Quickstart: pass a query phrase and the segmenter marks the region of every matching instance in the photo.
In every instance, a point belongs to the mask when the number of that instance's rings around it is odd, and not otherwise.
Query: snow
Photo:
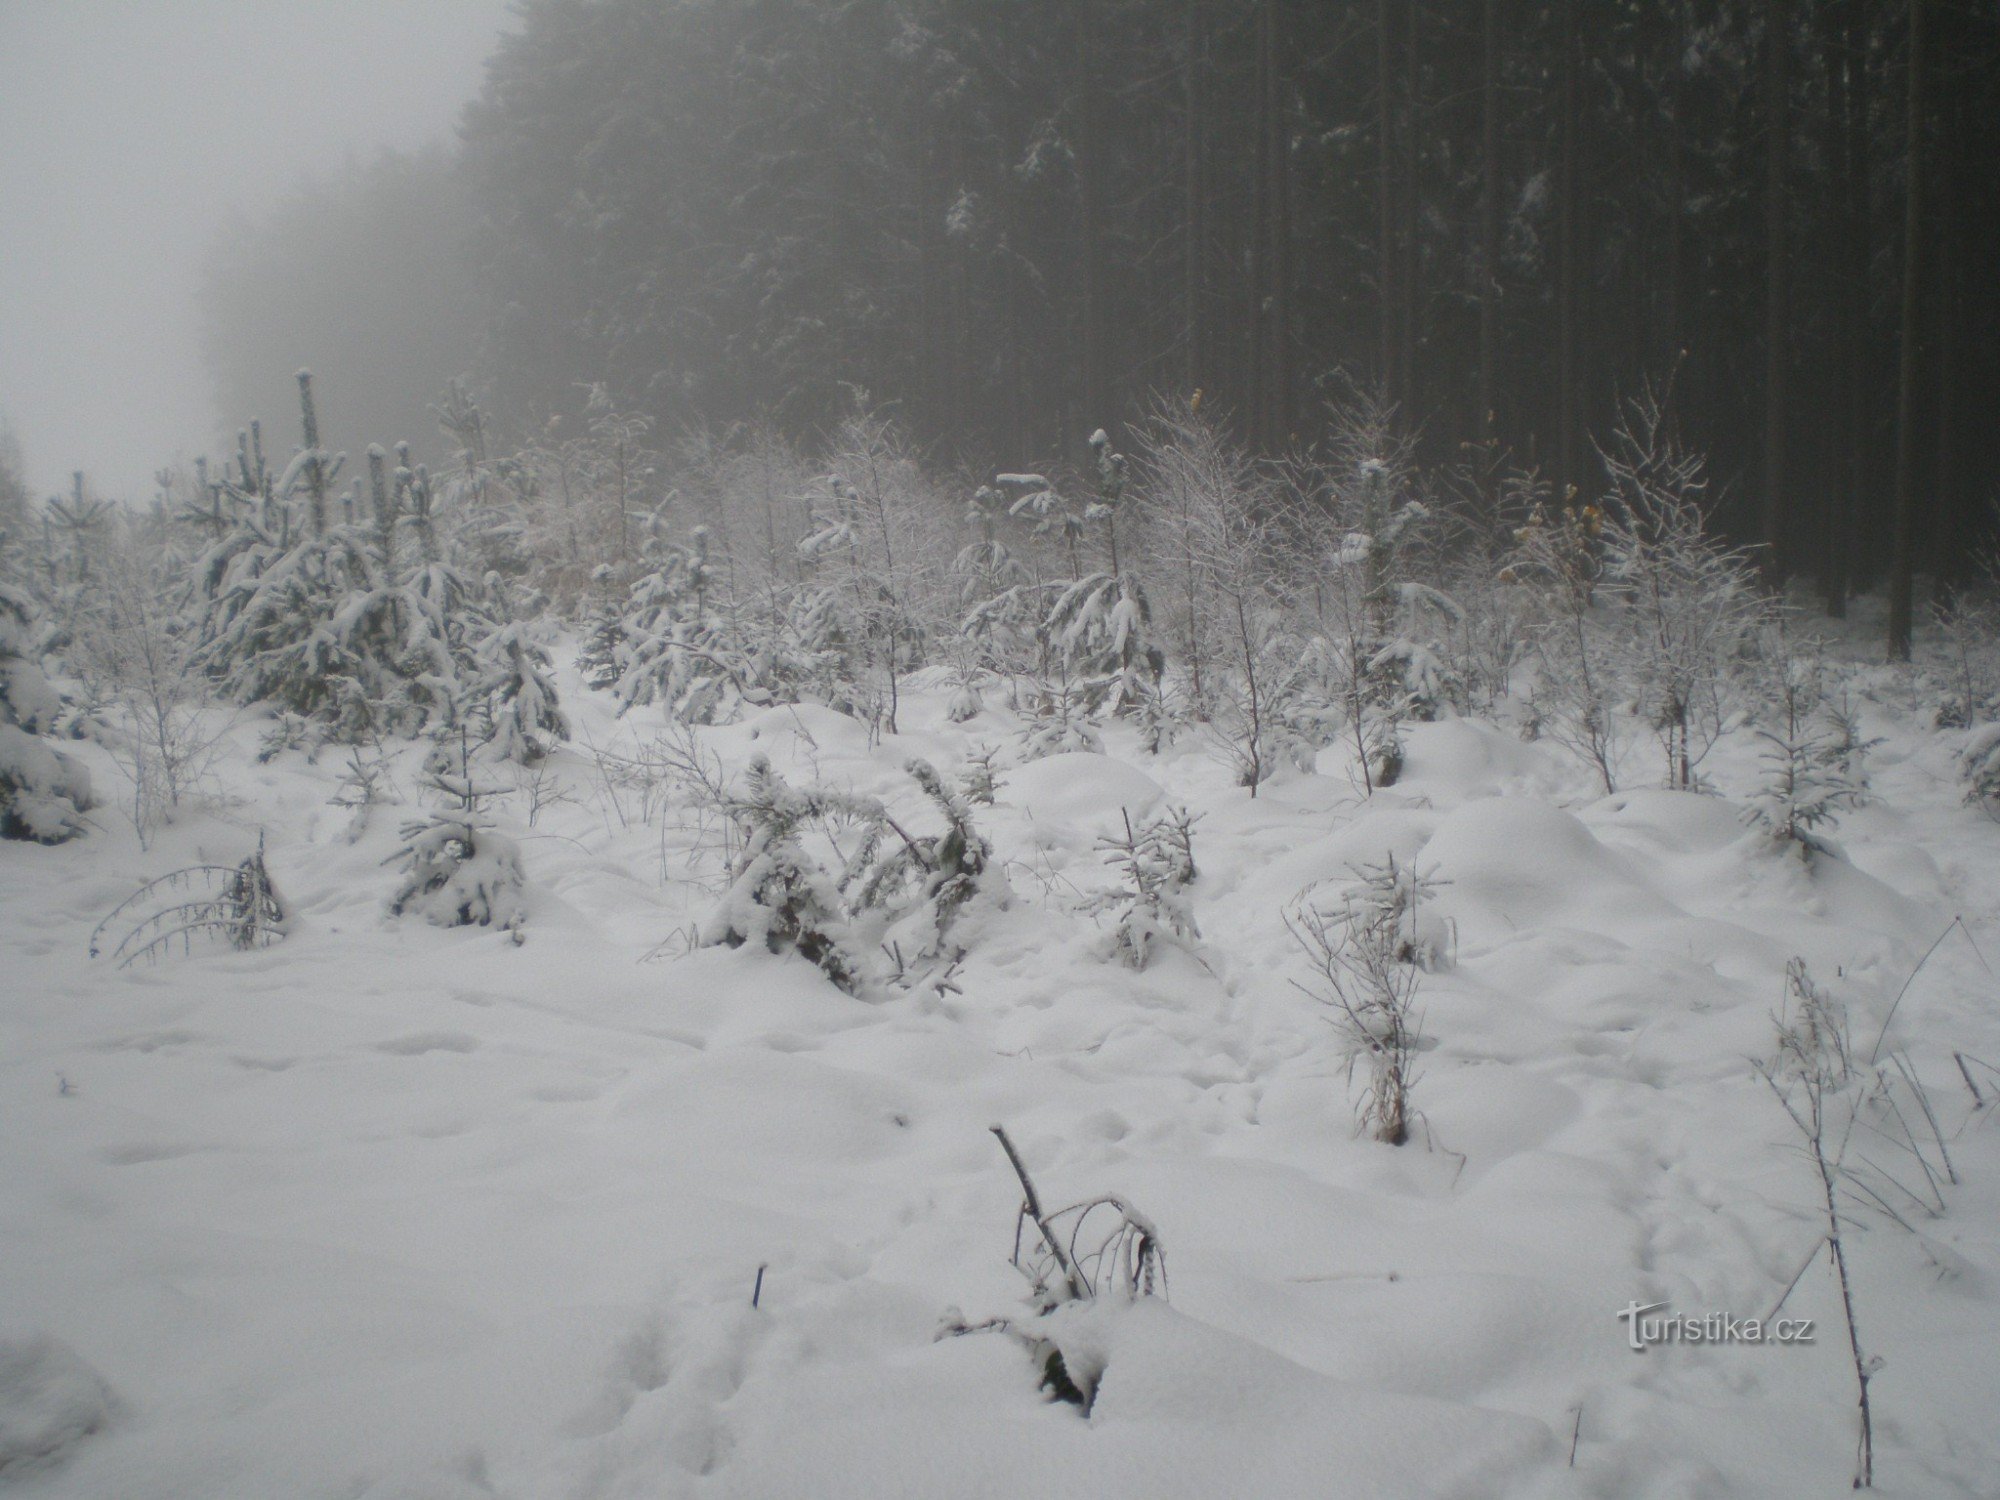
[[[1005,799],[1036,819],[1058,825],[1075,825],[1122,831],[1123,817],[1130,817],[1135,824],[1160,803],[1163,793],[1158,783],[1132,763],[1086,752],[1065,752],[1030,762],[1008,773],[1001,782]]]
[[[1953,751],[1886,691],[1868,706],[1876,788],[1812,866],[1772,852],[1733,797],[1637,790],[1606,798],[1562,751],[1464,721],[1408,726],[1406,778],[1364,800],[1340,748],[1249,797],[1197,735],[1155,758],[1115,725],[1098,753],[1011,765],[976,819],[1015,898],[953,929],[968,951],[953,985],[842,994],[800,958],[675,942],[725,887],[721,830],[604,784],[587,749],[559,748],[539,769],[568,799],[494,798],[490,812],[526,874],[525,936],[391,916],[399,823],[421,811],[416,748],[390,768],[407,805],[380,809],[353,842],[335,753],[252,762],[262,724],[233,729],[225,799],[179,820],[142,851],[114,812],[68,845],[0,848],[0,1483],[23,1497],[1021,1496],[1822,1496],[1848,1492],[1854,1396],[1835,1290],[1822,1260],[1802,1277],[1786,1311],[1821,1320],[1815,1346],[1626,1348],[1618,1308],[1664,1298],[1683,1312],[1765,1313],[1814,1242],[1813,1182],[1750,1059],[1769,1056],[1786,960],[1798,953],[1848,1008],[1865,1052],[1926,949],[1963,916],[1903,995],[1887,1034],[1930,1088],[1959,1173],[1943,1215],[1853,1231],[1862,1339],[1887,1362],[1875,1381],[1878,1484],[1891,1496],[1987,1495],[2000,1465],[2000,1141],[1957,1077],[1953,1050],[2000,1062],[2000,1021],[1979,952],[2000,953],[2000,827],[1962,800]],[[1456,932],[1454,960],[1423,977],[1419,1141],[1400,1150],[1355,1138],[1349,1085],[1280,913],[1301,889],[1390,856],[1436,881],[1433,915]],[[1005,718],[953,726],[944,684],[911,690],[894,737],[821,707],[776,708],[698,735],[733,775],[762,753],[790,779],[883,798],[919,837],[938,825],[902,765],[920,754],[950,779]],[[1031,1313],[1009,1262],[1019,1188],[987,1127],[1003,1122],[1051,1206],[1115,1192],[1159,1226],[1172,1298]],[[236,864],[260,835],[291,931],[261,952],[210,950],[124,970],[84,957],[90,927],[144,881],[195,861]],[[1195,810],[1197,941],[1162,941],[1142,972],[1110,965],[1087,899],[1113,880],[1096,838],[1181,803]],[[1104,1375],[1090,1414],[1044,1400],[1022,1345],[1001,1333],[935,1338],[949,1309],[1028,1325]],[[628,754],[664,726],[562,673],[581,745]],[[1703,769],[1726,792],[1751,786],[1755,747],[1726,742]],[[105,787],[120,774],[95,746],[71,751]]]
[[[0,1480],[12,1479],[58,1462],[67,1451],[103,1427],[112,1417],[112,1396],[100,1377],[69,1348],[44,1335],[21,1343],[0,1340]]]

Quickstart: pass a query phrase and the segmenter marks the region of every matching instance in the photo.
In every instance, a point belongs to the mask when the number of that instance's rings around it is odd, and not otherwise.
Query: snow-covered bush
[[[84,831],[84,814],[96,805],[87,770],[73,759],[51,748],[40,737],[60,710],[60,698],[50,686],[32,649],[33,606],[24,592],[0,584],[0,837],[51,844],[61,842]]]
[[[641,562],[640,546],[645,525],[664,501],[660,481],[661,457],[649,447],[651,419],[620,408],[604,384],[590,386],[580,422],[552,418],[541,441],[520,452],[508,470],[512,497],[507,541],[528,557],[536,587],[561,612],[574,616],[593,598],[615,597],[630,584]]]
[[[131,783],[130,813],[142,848],[206,778],[231,716],[218,710],[198,661],[194,628],[166,604],[175,584],[170,561],[150,553],[149,539],[132,524],[114,530],[101,553],[99,582],[85,593],[73,618],[68,658],[91,701],[88,733],[108,750]]]
[[[1379,1142],[1400,1146],[1408,1141],[1419,1118],[1412,1102],[1417,1057],[1423,1043],[1416,999],[1422,975],[1413,944],[1422,940],[1415,925],[1417,883],[1395,876],[1392,869],[1386,888],[1376,883],[1376,898],[1386,891],[1393,899],[1371,899],[1369,883],[1337,910],[1325,909],[1304,892],[1285,914],[1286,925],[1313,968],[1313,980],[1295,985],[1304,993],[1333,1010],[1350,1080],[1356,1067],[1366,1067],[1367,1079],[1357,1110],[1360,1127]]]
[[[1705,512],[1707,481],[1703,460],[1672,437],[1660,399],[1650,389],[1630,403],[1609,447],[1600,451],[1611,484],[1602,526],[1603,587],[1618,604],[1626,626],[1622,634],[1624,676],[1642,719],[1651,727],[1664,754],[1667,787],[1692,791],[1698,766],[1723,730],[1731,661],[1768,618],[1769,606],[1744,551],[1724,545],[1709,529]]]
[[[893,960],[895,981],[908,981],[910,960],[945,957],[946,939],[963,911],[983,894],[1005,903],[1005,883],[992,864],[991,846],[975,826],[968,801],[925,761],[912,759],[905,768],[943,826],[936,832],[912,832],[879,801],[823,788],[800,789],[789,784],[760,756],[752,759],[739,790],[724,803],[742,835],[742,850],[732,865],[730,886],[700,931],[703,946],[761,943],[772,952],[799,952],[848,993],[860,994],[869,982],[865,953],[878,948]],[[849,850],[842,850],[837,835],[858,833]]]
[[[1458,690],[1447,679],[1447,660],[1436,647],[1444,628],[1460,615],[1454,600],[1420,576],[1436,544],[1434,509],[1413,495],[1405,442],[1396,438],[1387,412],[1365,400],[1337,414],[1332,454],[1298,456],[1278,466],[1273,495],[1284,519],[1282,545],[1276,549],[1286,569],[1268,585],[1294,617],[1297,646],[1282,656],[1297,665],[1277,703],[1288,754],[1302,766],[1337,734],[1353,747],[1355,771],[1366,794],[1394,782],[1401,770],[1400,723],[1433,717]]]
[[[349,843],[357,843],[366,833],[374,808],[395,800],[387,756],[378,743],[373,754],[365,754],[361,746],[352,747],[329,803],[351,813],[346,837]]]
[[[901,962],[903,940],[908,937],[922,956],[933,957],[943,953],[944,940],[959,914],[981,893],[990,889],[1005,900],[997,871],[990,870],[992,847],[976,828],[968,801],[945,782],[928,762],[913,758],[904,767],[944,825],[937,834],[909,834],[885,809],[871,806],[862,809],[874,818],[840,882],[852,930],[874,939]]]
[[[1009,481],[1020,482],[1025,476],[1001,474],[993,484],[977,487],[964,517],[977,533],[977,539],[964,546],[950,565],[958,620],[950,636],[972,647],[981,666],[1001,672],[1044,667],[1047,648],[1039,630],[1045,611],[1032,571],[1005,539],[1005,529],[1013,514],[1011,504],[1019,495],[1009,489]],[[1028,489],[1035,494],[1049,490],[1041,476],[1030,476],[1037,482]]]
[[[1238,779],[1253,795],[1280,763],[1279,744],[1286,739],[1282,708],[1297,675],[1301,653],[1281,601],[1283,577],[1277,563],[1282,540],[1271,487],[1247,455],[1186,401],[1161,407],[1143,435],[1142,468],[1157,525],[1149,527],[1154,565],[1173,580],[1166,594],[1176,615],[1171,628],[1180,641],[1189,702],[1196,718],[1207,719]],[[1163,704],[1165,694],[1154,691],[1147,705]]]
[[[937,554],[944,506],[896,429],[863,409],[843,421],[830,444],[827,469],[811,490],[813,529],[797,546],[811,573],[793,616],[801,648],[833,671],[826,685],[834,707],[844,702],[891,734],[896,731],[904,676],[923,661],[926,639],[926,595],[941,571]]]
[[[1019,1180],[1023,1195],[1015,1226],[1011,1264],[1028,1280],[1034,1321],[993,1318],[971,1325],[955,1307],[941,1318],[938,1339],[990,1331],[1012,1336],[1028,1351],[1048,1399],[1077,1405],[1087,1416],[1107,1368],[1103,1352],[1086,1325],[1050,1317],[1058,1311],[1100,1302],[1109,1309],[1144,1298],[1167,1296],[1167,1274],[1159,1230],[1149,1218],[1118,1196],[1103,1195],[1051,1212],[1045,1209],[1027,1168],[1003,1126],[991,1126]]]
[[[1614,791],[1624,734],[1619,702],[1621,660],[1614,625],[1599,606],[1597,589],[1602,570],[1603,511],[1595,506],[1564,506],[1559,512],[1537,505],[1514,535],[1518,549],[1505,571],[1504,581],[1526,587],[1537,602],[1538,621],[1531,632],[1535,672],[1523,728],[1532,737],[1546,737],[1572,752],[1596,773],[1607,793]]]
[[[992,854],[990,843],[976,830],[968,802],[947,785],[928,762],[912,759],[905,768],[944,819],[946,829],[919,846],[924,867],[920,882],[920,898],[925,908],[925,921],[934,934],[931,946],[935,952],[958,914],[979,894],[988,875]]]

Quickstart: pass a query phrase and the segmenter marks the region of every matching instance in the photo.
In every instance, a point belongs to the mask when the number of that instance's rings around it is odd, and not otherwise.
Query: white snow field
[[[1681,1314],[1768,1314],[1824,1230],[1817,1178],[1753,1060],[1769,1059],[1792,957],[1845,1005],[1863,1058],[1921,957],[1884,1042],[1927,1087],[1957,1179],[1935,1189],[1885,1135],[1855,1145],[1917,1191],[1845,1230],[1874,1402],[1878,1490],[1907,1497],[2000,1495],[2000,1081],[1952,1054],[1999,1062],[2000,862],[2000,827],[1960,799],[1949,736],[1920,726],[1903,677],[1862,672],[1873,792],[1811,869],[1745,826],[1740,800],[1643,790],[1602,798],[1564,752],[1471,720],[1412,727],[1404,780],[1363,799],[1339,749],[1247,796],[1197,734],[1156,758],[1112,726],[1106,750],[1008,768],[980,818],[1012,898],[962,918],[957,989],[842,994],[801,958],[683,946],[719,887],[715,842],[689,812],[604,783],[588,747],[630,750],[663,728],[564,681],[580,736],[547,766],[532,827],[525,790],[498,807],[530,879],[526,939],[389,917],[397,824],[417,804],[414,748],[359,841],[332,797],[346,751],[252,761],[259,723],[246,715],[211,803],[139,848],[109,759],[77,746],[110,798],[90,836],[59,848],[0,845],[0,1491],[16,1497],[386,1500],[571,1497],[1730,1497],[1846,1494],[1855,1457],[1855,1375],[1829,1259],[1813,1260],[1784,1307],[1818,1324],[1813,1344],[1629,1346],[1620,1308],[1662,1301]],[[1423,979],[1419,1138],[1400,1149],[1360,1138],[1338,1040],[1281,914],[1300,889],[1391,853],[1439,881],[1432,915],[1453,957]],[[989,1127],[1004,1123],[1050,1204],[1116,1192],[1159,1226],[1170,1298],[1063,1309],[1069,1349],[1095,1349],[1104,1377],[1091,1413],[1045,1398],[1024,1345],[1000,1333],[935,1338],[944,1317],[1035,1319],[1010,1261],[1020,1189]],[[1018,727],[998,708],[951,726],[941,691],[914,693],[887,743],[825,708],[776,709],[700,736],[733,770],[761,751],[789,778],[880,794],[918,824],[929,810],[899,767],[919,754],[949,773]],[[121,970],[85,953],[92,925],[151,876],[254,851],[260,834],[293,931],[263,952],[204,949]],[[1120,967],[1083,900],[1112,878],[1094,841],[1131,811],[1194,808],[1198,943],[1161,945],[1143,972]],[[1722,792],[1747,795],[1755,746],[1730,742],[1703,768]],[[1629,784],[1658,775],[1634,745]]]

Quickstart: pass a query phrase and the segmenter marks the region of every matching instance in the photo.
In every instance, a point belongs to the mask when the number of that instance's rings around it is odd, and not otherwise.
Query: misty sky
[[[43,494],[65,484],[70,469],[84,467],[102,493],[140,501],[150,496],[152,472],[173,458],[213,447],[224,415],[214,412],[200,352],[196,299],[204,249],[235,209],[254,215],[312,167],[449,137],[461,107],[478,90],[482,63],[510,19],[510,0],[0,0],[0,409],[23,445],[30,483]]]

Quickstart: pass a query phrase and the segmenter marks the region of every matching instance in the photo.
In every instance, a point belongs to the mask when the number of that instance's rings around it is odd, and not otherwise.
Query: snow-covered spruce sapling
[[[1176,577],[1170,596],[1184,616],[1179,629],[1188,654],[1187,687],[1196,716],[1207,718],[1241,784],[1252,796],[1279,764],[1281,706],[1297,676],[1301,650],[1278,603],[1285,586],[1276,564],[1282,541],[1272,487],[1245,452],[1230,442],[1192,408],[1168,408],[1156,415],[1144,447],[1145,471],[1165,534],[1155,539],[1165,552],[1164,564]],[[1157,713],[1165,694],[1156,691],[1146,702]],[[1147,748],[1157,748],[1163,734],[1156,729]]]
[[[1092,897],[1086,909],[1111,919],[1112,950],[1127,967],[1144,970],[1158,941],[1196,942],[1200,935],[1185,892],[1196,873],[1192,847],[1193,816],[1182,809],[1134,828],[1129,812],[1123,815],[1123,834],[1100,837],[1096,845],[1120,879],[1118,884]]]
[[[978,539],[964,546],[951,564],[952,601],[958,613],[956,630],[939,632],[940,637],[961,642],[981,665],[1005,672],[1041,665],[1047,649],[1038,629],[1045,612],[1033,575],[1002,538],[1002,525],[1009,517],[1013,497],[1007,482],[1032,480],[1031,492],[1047,492],[1047,482],[1039,476],[999,475],[993,486],[979,486],[966,510],[965,520],[978,532]]]
[[[61,709],[61,701],[43,673],[33,647],[32,605],[25,592],[0,584],[0,838],[57,844],[84,830],[84,815],[96,804],[87,770],[72,758],[49,747],[41,737]]]
[[[944,820],[944,832],[919,842],[915,850],[925,867],[919,881],[919,896],[925,910],[924,922],[931,934],[929,950],[940,951],[944,938],[957,916],[980,892],[987,878],[993,849],[975,827],[967,800],[945,783],[930,763],[913,758],[905,768]]]
[[[717,605],[722,585],[710,556],[711,534],[707,527],[692,527],[685,544],[659,544],[653,548],[657,565],[633,585],[622,612],[609,613],[589,639],[579,661],[588,682],[614,690],[621,715],[636,706],[657,705],[682,724],[726,723],[744,701],[760,701],[769,695],[752,688],[753,664],[733,636]]]
[[[849,859],[838,884],[855,938],[877,942],[895,966],[895,982],[907,984],[911,973],[902,947],[907,939],[925,959],[944,955],[946,936],[961,911],[990,886],[1004,904],[1004,887],[991,867],[992,848],[974,825],[969,803],[926,762],[912,758],[904,767],[944,823],[941,833],[911,834],[879,803],[862,806],[870,821],[860,845]]]
[[[365,835],[374,808],[395,800],[386,749],[378,739],[369,754],[360,746],[352,747],[329,803],[351,813],[346,835],[348,843],[357,843]]]
[[[473,698],[488,729],[488,742],[501,758],[531,767],[545,758],[558,742],[570,738],[569,720],[559,705],[552,677],[553,663],[548,649],[534,639],[524,622],[512,621],[497,626],[477,645],[473,657]]]
[[[735,947],[755,943],[774,953],[796,952],[819,968],[831,982],[849,994],[859,994],[865,980],[837,879],[803,847],[810,826],[827,816],[857,811],[855,800],[821,789],[803,790],[788,784],[761,754],[750,761],[740,789],[726,805],[743,838],[727,890],[701,927],[701,945]]]
[[[1129,505],[1130,466],[1124,455],[1113,448],[1107,434],[1101,428],[1090,436],[1097,496],[1082,508],[1080,519],[1085,527],[1100,526],[1105,546],[1105,567],[1072,579],[1057,592],[1041,628],[1069,671],[1076,673],[1088,708],[1136,717],[1148,698],[1159,694],[1166,667],[1166,655],[1155,634],[1149,597],[1138,573],[1120,560],[1118,521]]]
[[[1017,736],[1019,759],[1027,762],[1067,753],[1103,753],[1103,741],[1093,721],[1089,696],[1081,684],[1070,675],[1065,664],[1058,662],[1051,678],[1030,680],[1023,709],[1027,721]]]
[[[313,764],[324,741],[324,728],[303,716],[288,710],[280,710],[261,733],[255,757],[258,764],[267,764],[286,752],[301,751],[308,764]]]
[[[1850,723],[1827,712],[1820,663],[1800,653],[1786,649],[1781,657],[1765,725],[1755,730],[1760,741],[1760,784],[1749,810],[1750,819],[1767,830],[1775,844],[1806,859],[1828,852],[1820,831],[1835,825],[1841,812],[1858,804],[1861,792],[1847,771],[1858,752]]]
[[[974,805],[992,806],[995,800],[997,789],[995,758],[999,754],[997,746],[981,745],[969,752],[959,772],[958,789],[961,796]]]
[[[1966,729],[1992,716],[2000,700],[1995,684],[2000,677],[2000,612],[1990,600],[1965,589],[1952,590],[1932,607],[1939,647],[1944,660],[1945,690],[1932,715],[1937,728]]]
[[[1966,800],[1978,806],[2000,822],[2000,722],[1983,725],[1970,732],[1957,754],[1960,776],[1966,785]]]
[[[1365,898],[1351,899],[1337,912],[1321,908],[1304,892],[1285,914],[1286,926],[1315,971],[1310,983],[1293,982],[1301,992],[1332,1009],[1351,1081],[1355,1067],[1366,1065],[1367,1079],[1357,1111],[1360,1127],[1375,1140],[1392,1145],[1406,1144],[1420,1118],[1412,1102],[1417,1056],[1423,1044],[1416,999],[1423,971],[1411,959],[1409,916],[1396,902],[1376,903]]]
[[[1449,922],[1440,923],[1425,912],[1440,883],[1432,873],[1419,872],[1413,864],[1399,862],[1392,851],[1379,863],[1360,863],[1350,867],[1354,878],[1343,894],[1339,918],[1349,929],[1380,927],[1391,936],[1394,958],[1430,973],[1450,966],[1455,931]]]
[[[174,953],[191,954],[197,941],[218,942],[239,952],[272,946],[288,932],[288,911],[272,884],[265,865],[261,834],[257,851],[236,866],[200,865],[177,870],[147,883],[104,918],[93,931],[87,948],[94,959],[107,951],[123,968],[141,959],[151,963]],[[122,928],[123,934],[114,945],[109,939]]]
[[[455,738],[442,739],[428,756],[420,785],[440,796],[445,804],[428,820],[405,823],[399,848],[388,862],[401,864],[403,877],[389,907],[394,915],[416,914],[437,926],[491,926],[508,931],[516,944],[523,942],[526,916],[524,869],[518,845],[496,831],[480,811],[480,803],[508,789],[479,780],[469,737],[462,724]]]

